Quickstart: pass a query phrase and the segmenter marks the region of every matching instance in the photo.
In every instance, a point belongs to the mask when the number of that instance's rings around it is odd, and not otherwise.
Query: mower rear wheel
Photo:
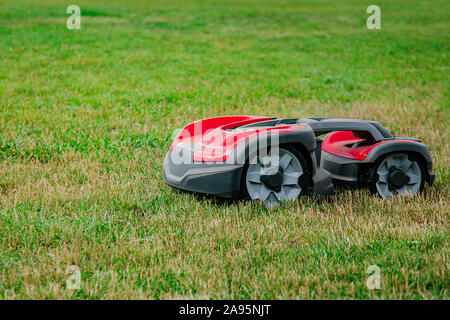
[[[417,158],[412,155],[404,153],[395,153],[382,158],[376,162],[374,166],[369,173],[369,187],[372,192],[379,195],[383,198],[387,198],[398,195],[414,196],[423,190],[425,178],[423,163]]]

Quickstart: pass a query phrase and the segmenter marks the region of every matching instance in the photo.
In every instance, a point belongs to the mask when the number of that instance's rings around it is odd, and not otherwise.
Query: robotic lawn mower
[[[378,122],[363,120],[331,118],[299,118],[285,119],[251,116],[226,116],[197,121],[186,126],[176,136],[164,160],[163,171],[164,181],[172,187],[186,191],[228,198],[247,196],[254,200],[261,200],[269,207],[281,201],[297,199],[301,194],[326,195],[333,193],[333,185],[360,187],[368,186],[372,192],[384,198],[397,195],[415,195],[423,190],[425,182],[432,184],[435,176],[432,170],[432,159],[428,148],[417,139],[394,136]]]

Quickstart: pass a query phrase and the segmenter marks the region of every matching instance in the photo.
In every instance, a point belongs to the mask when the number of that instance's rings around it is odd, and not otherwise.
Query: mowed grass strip
[[[82,12],[82,30],[67,30],[64,1],[0,1],[0,216],[0,297],[4,299],[35,298],[106,299],[120,298],[157,299],[197,298],[276,299],[304,298],[309,299],[449,299],[449,79],[449,1],[381,2],[382,30],[370,31],[365,26],[367,2],[361,1],[245,1],[150,1],[115,1],[79,2]],[[288,117],[317,116],[363,118],[380,121],[396,135],[418,137],[431,148],[437,178],[434,185],[417,198],[383,200],[364,190],[339,190],[327,200],[305,197],[272,210],[246,200],[228,201],[182,193],[167,187],[162,180],[162,160],[170,145],[172,131],[196,119],[229,114],[249,114]],[[381,290],[369,290],[366,285],[368,266],[377,265],[381,272]],[[81,273],[80,289],[68,289],[68,267],[77,265]]]

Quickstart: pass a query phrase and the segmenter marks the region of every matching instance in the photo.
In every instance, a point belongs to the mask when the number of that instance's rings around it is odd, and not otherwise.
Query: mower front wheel
[[[308,173],[307,162],[298,150],[291,146],[287,145],[276,149],[272,149],[267,155],[262,155],[258,153],[249,158],[249,163],[243,174],[246,192],[252,200],[259,200],[263,202],[266,207],[272,207],[280,202],[288,200],[294,200],[300,196],[304,190],[304,186],[301,182],[305,178],[304,175]]]

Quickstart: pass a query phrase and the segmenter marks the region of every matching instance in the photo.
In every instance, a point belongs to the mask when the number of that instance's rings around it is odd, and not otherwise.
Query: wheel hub
[[[388,181],[389,189],[392,190],[400,188],[410,182],[410,178],[407,173],[403,170],[397,167],[391,167],[388,174]]]
[[[264,171],[260,178],[262,183],[268,187],[268,188],[277,192],[280,192],[283,180],[283,172],[282,168],[270,167]]]

